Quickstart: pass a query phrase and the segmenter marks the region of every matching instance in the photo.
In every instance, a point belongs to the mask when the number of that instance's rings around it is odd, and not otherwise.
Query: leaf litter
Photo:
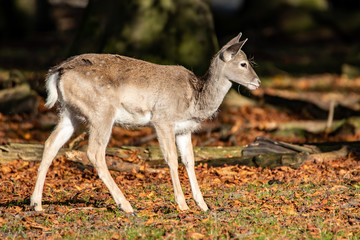
[[[27,239],[31,238],[52,239],[141,239],[145,238],[160,239],[280,239],[308,238],[323,239],[360,239],[360,156],[356,153],[351,153],[347,157],[326,161],[308,161],[298,169],[283,167],[269,169],[241,166],[210,167],[203,165],[196,166],[196,172],[203,195],[211,210],[205,213],[199,210],[192,198],[188,177],[183,166],[178,167],[185,196],[191,210],[183,212],[179,210],[175,201],[170,177],[167,167],[160,172],[147,172],[145,167],[138,172],[128,173],[111,171],[112,176],[136,211],[136,216],[129,216],[117,208],[111,196],[93,168],[69,161],[64,156],[55,159],[47,174],[43,197],[44,212],[38,213],[29,208],[30,197],[34,186],[39,163],[16,160],[5,164],[0,164],[0,238],[5,239]],[[343,133],[339,136],[322,134],[314,135],[274,135],[263,128],[264,124],[272,122],[281,123],[293,120],[304,120],[302,116],[265,105],[260,107],[244,105],[235,107],[224,107],[219,115],[212,120],[205,122],[203,130],[193,136],[193,144],[198,145],[216,146],[243,145],[250,143],[258,136],[270,137],[277,140],[295,143],[329,141],[358,140],[359,136],[353,133]],[[3,145],[10,141],[44,143],[56,121],[56,112],[46,110],[40,105],[38,114],[34,116],[23,114],[12,116],[0,115],[0,140]],[[118,146],[139,142],[143,145],[157,145],[156,139],[150,138],[144,142],[142,138],[154,133],[151,128],[142,128],[131,130],[115,127],[109,146]],[[139,161],[134,153],[128,160],[134,162]],[[86,138],[79,144],[86,145]]]

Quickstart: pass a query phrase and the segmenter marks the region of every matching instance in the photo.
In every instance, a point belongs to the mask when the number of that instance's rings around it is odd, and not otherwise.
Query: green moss
[[[194,38],[189,35],[185,35],[182,40],[182,41],[179,45],[178,52],[180,61],[185,63],[188,65],[197,65],[204,55],[204,49],[200,42],[198,41]]]

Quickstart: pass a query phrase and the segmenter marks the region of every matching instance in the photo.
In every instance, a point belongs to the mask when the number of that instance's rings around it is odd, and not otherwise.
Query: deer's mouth
[[[250,90],[255,90],[259,88],[260,86],[260,84],[258,83],[249,82],[244,86],[246,87]]]

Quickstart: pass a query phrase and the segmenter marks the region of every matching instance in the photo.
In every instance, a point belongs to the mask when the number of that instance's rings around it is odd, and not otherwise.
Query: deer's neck
[[[203,81],[203,87],[199,93],[198,101],[197,105],[197,109],[196,109],[198,113],[200,118],[207,118],[211,116],[216,112],[230,88],[232,84],[230,81],[223,77],[223,68],[219,67],[218,62],[219,61],[216,57],[212,62],[207,73],[200,79]]]

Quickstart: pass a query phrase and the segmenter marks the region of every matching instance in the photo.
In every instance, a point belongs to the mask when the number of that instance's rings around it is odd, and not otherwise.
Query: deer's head
[[[228,42],[220,51],[218,56],[220,61],[224,66],[222,72],[224,77],[230,81],[237,83],[246,87],[250,90],[254,90],[258,88],[261,82],[259,78],[253,69],[246,55],[241,49],[247,40],[247,39],[240,41],[241,33],[239,35]]]

